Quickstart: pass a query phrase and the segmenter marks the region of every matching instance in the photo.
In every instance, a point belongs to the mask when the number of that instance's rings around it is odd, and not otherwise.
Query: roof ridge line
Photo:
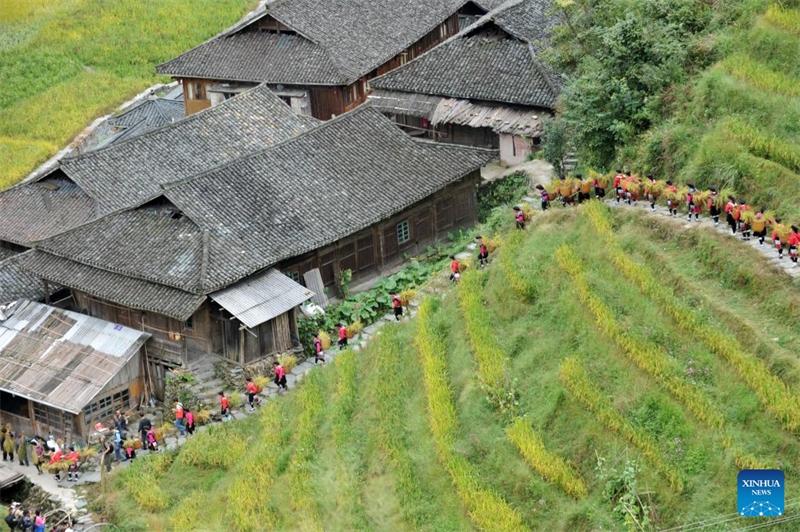
[[[551,79],[549,74],[540,63],[537,56],[535,51],[531,42],[527,41],[528,47],[534,66],[539,74],[540,74],[550,89],[553,96],[557,99],[559,92],[557,88]]]

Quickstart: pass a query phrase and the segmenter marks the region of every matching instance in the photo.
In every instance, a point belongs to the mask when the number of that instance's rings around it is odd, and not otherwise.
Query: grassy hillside
[[[800,217],[800,75],[800,10],[784,8],[776,2],[744,28],[737,28],[722,37],[718,44],[722,58],[682,92],[678,91],[672,118],[646,134],[630,154],[642,165],[699,185],[731,185],[755,204],[765,204],[795,221]]]
[[[622,530],[647,530],[724,517],[730,520],[709,529],[726,531],[745,524],[735,518],[736,475],[741,466],[780,467],[793,479],[800,467],[800,446],[795,435],[800,425],[800,365],[796,357],[800,296],[786,276],[767,270],[756,252],[700,230],[680,231],[668,220],[633,212],[613,212],[595,203],[592,207],[552,211],[535,219],[535,230],[510,233],[487,270],[469,273],[442,298],[428,298],[413,321],[386,325],[365,351],[341,354],[331,366],[313,371],[296,390],[243,420],[219,426],[192,438],[179,452],[140,460],[114,476],[96,504],[123,530]],[[788,484],[787,503],[800,502],[793,482]],[[789,522],[773,530],[796,530]]]
[[[95,118],[109,111],[155,81],[155,65],[190,48],[236,21],[256,4],[255,0],[184,0],[165,2],[128,0],[0,0],[0,78],[5,82],[0,96],[0,189],[13,184],[62,147]]]

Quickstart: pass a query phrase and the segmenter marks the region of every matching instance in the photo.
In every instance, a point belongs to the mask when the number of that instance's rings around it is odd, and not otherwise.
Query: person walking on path
[[[541,199],[541,207],[542,211],[546,211],[549,207],[550,201],[549,192],[540,184],[535,186],[539,192]]]
[[[734,218],[739,225],[739,227],[742,237],[741,237],[743,241],[750,241],[750,225],[746,219],[745,212],[751,210],[749,206],[744,198],[740,198],[737,208],[734,212]]]
[[[717,206],[717,201],[718,193],[715,187],[709,187],[708,190],[710,193],[707,206],[711,217],[713,220],[716,228],[719,224],[720,210]]]
[[[175,413],[175,424],[178,429],[181,436],[185,436],[185,430],[184,409],[182,403],[176,400],[174,409]]]
[[[480,267],[484,267],[488,265],[488,258],[489,254],[488,249],[481,236],[480,235],[475,238],[478,240],[479,248],[478,260],[479,260]]]
[[[246,377],[246,392],[248,397],[248,401],[250,412],[255,412],[255,403],[258,392],[258,387],[253,381],[251,377]],[[315,361],[316,364],[316,358]]]
[[[647,174],[648,184],[645,190],[645,194],[649,202],[650,206],[651,212],[655,212],[656,208],[655,205],[657,197],[654,190],[657,183],[656,179],[652,173]]]
[[[114,446],[111,442],[107,440],[105,436],[101,436],[100,442],[100,446],[102,454],[102,465],[107,473],[111,471],[112,455],[114,451]]]
[[[525,216],[523,210],[518,206],[513,206],[514,213],[514,217],[517,230],[518,229],[524,229],[525,225]]]
[[[142,411],[138,426],[138,430],[141,436],[141,441],[143,446],[146,445],[147,439],[147,433],[152,427],[152,423],[146,415],[146,412]]]
[[[457,283],[460,277],[460,265],[458,260],[454,255],[450,255],[451,263],[451,273],[449,278],[452,283]]]
[[[778,258],[781,259],[783,258],[783,250],[786,245],[788,245],[788,241],[784,242],[785,238],[781,238],[785,232],[785,228],[780,217],[776,217],[772,222],[773,231],[771,237],[772,235],[772,240],[775,247],[778,252]]]
[[[39,475],[43,474],[41,467],[44,459],[44,449],[41,443],[37,440],[33,440],[32,445],[33,445],[32,458],[33,464],[36,468]]]
[[[348,344],[347,335],[347,331],[346,326],[338,322],[336,325],[338,331],[339,339],[337,343],[341,351],[346,348]]]
[[[766,236],[768,220],[764,217],[765,207],[763,207],[757,214],[756,212],[755,218],[751,224],[751,228],[754,236],[758,238],[759,246],[763,247],[765,238]]]
[[[390,292],[391,297],[392,301],[393,310],[396,321],[400,321],[403,315],[403,311],[402,304],[400,297],[396,292]]]
[[[273,364],[273,371],[275,376],[274,381],[278,388],[287,391],[288,389],[285,369],[283,367],[279,362],[275,361]]]
[[[65,456],[65,460],[70,463],[68,470],[68,482],[77,481],[78,479],[78,465],[80,457],[78,453],[73,447],[69,447],[70,452]]]
[[[220,411],[223,421],[228,421],[230,418],[230,411],[229,400],[225,395],[224,391],[220,391],[219,393]]]
[[[733,235],[736,235],[737,222],[734,216],[735,211],[737,206],[736,204],[735,197],[731,195],[728,196],[728,201],[724,208],[724,211],[726,215],[726,220],[731,229]]]
[[[797,249],[800,244],[800,231],[796,225],[791,225],[792,232],[788,240],[789,248],[789,252],[790,258],[795,265],[798,265],[798,254]]]
[[[17,444],[16,449],[19,462],[20,466],[30,466],[27,450],[27,445],[24,433],[21,433],[17,440]]]
[[[675,197],[678,193],[677,187],[673,184],[671,180],[667,180],[665,190],[666,201],[669,213],[671,216],[676,217],[677,215],[677,209],[678,201]]]
[[[13,432],[7,430],[5,434],[2,446],[3,450],[3,459],[4,461],[8,460],[13,462],[14,458],[14,451],[15,445],[13,437]]]
[[[145,441],[149,450],[154,452],[158,452],[159,448],[158,447],[158,443],[156,439],[154,430],[151,426],[147,431],[145,437]]]
[[[317,333],[313,333],[313,342],[315,357],[314,363],[320,362],[325,363],[324,352],[322,346],[322,342]]]
[[[625,176],[624,175],[622,169],[618,169],[613,180],[613,187],[616,192],[616,203],[620,203],[620,202],[624,195],[624,191],[623,189],[622,182]]]
[[[185,408],[185,418],[187,430],[188,434],[190,435],[194,434],[195,429],[195,425],[194,414],[189,408]]]

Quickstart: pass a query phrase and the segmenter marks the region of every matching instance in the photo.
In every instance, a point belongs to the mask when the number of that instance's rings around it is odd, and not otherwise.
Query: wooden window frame
[[[411,241],[411,236],[410,225],[408,220],[404,220],[396,223],[396,231],[398,246],[401,246]]]

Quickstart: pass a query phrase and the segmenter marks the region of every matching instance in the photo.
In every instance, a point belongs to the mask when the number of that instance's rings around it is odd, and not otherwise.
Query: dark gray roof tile
[[[330,0],[279,0],[266,4],[258,16],[236,26],[157,68],[160,73],[183,77],[198,77],[275,83],[341,85],[350,83],[380,66],[425,36],[465,4],[466,0]],[[257,20],[268,14],[298,33],[296,41],[287,40],[281,35],[255,30]]]
[[[205,300],[205,295],[198,295],[154,283],[133,278],[99,269],[37,250],[33,250],[20,259],[20,266],[32,274],[59,284],[85,292],[93,296],[139,310],[156,312],[181,320],[187,320]]]
[[[161,184],[190,176],[289,138],[311,127],[311,122],[300,118],[265,86],[260,86],[222,103],[174,123],[122,142],[69,159],[62,161],[61,170],[76,181],[88,194],[97,199],[104,213],[132,207],[147,201],[159,193]]]
[[[3,253],[0,262],[0,304],[8,303],[18,299],[28,299],[36,301],[43,299],[45,295],[44,285],[39,278],[22,269],[18,264],[18,259],[24,255],[5,250],[1,250]],[[51,285],[51,292],[57,291],[58,287]]]

